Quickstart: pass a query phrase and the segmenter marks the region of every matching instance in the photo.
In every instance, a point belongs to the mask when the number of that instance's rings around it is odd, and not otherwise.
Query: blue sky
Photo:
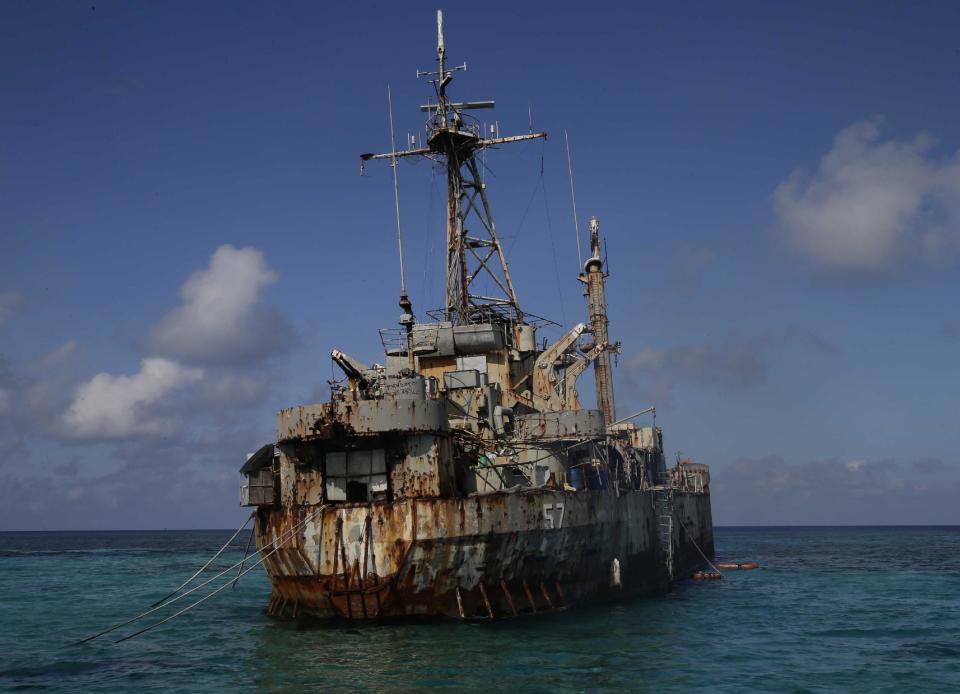
[[[583,319],[562,134],[570,132],[581,223],[595,214],[609,243],[611,331],[624,344],[616,374],[620,414],[656,404],[668,447],[711,465],[717,524],[960,523],[960,428],[957,424],[960,216],[960,9],[948,3],[741,3],[485,5],[480,9],[445,8],[449,58],[469,64],[450,89],[460,99],[494,99],[502,133],[548,130],[549,140],[489,152],[489,191],[523,308],[569,325]],[[373,165],[360,177],[358,154],[389,149],[385,88],[391,84],[398,135],[420,131],[427,85],[414,74],[434,66],[434,5],[282,3],[7,3],[0,7],[0,269],[0,529],[222,527],[239,524],[236,471],[247,453],[271,438],[275,410],[325,396],[332,346],[373,362],[379,354],[377,328],[395,325],[398,283],[389,167]],[[442,182],[425,162],[399,168],[410,294],[419,313],[442,302]]]

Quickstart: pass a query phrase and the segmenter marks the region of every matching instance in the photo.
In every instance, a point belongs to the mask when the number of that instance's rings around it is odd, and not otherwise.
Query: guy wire
[[[393,174],[393,182],[395,197],[395,203],[397,234],[399,256],[401,291],[401,295],[406,295],[404,266],[399,199],[397,163],[393,117],[392,108],[392,99],[390,86],[388,84],[388,106],[390,127],[391,145],[391,166]]]
[[[578,263],[578,273],[583,271],[582,264],[581,246],[579,225],[576,207],[573,173],[572,172],[572,164],[568,134],[565,129],[564,133],[566,145],[566,149],[568,164],[568,173],[575,227]]]

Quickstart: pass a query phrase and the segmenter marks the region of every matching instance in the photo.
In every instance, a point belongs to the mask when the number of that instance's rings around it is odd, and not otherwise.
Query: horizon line
[[[956,523],[910,523],[888,524],[853,523],[793,524],[778,524],[774,525],[756,524],[730,524],[714,525],[713,529],[796,529],[819,528],[960,528],[960,520]],[[236,529],[224,527],[222,528],[99,528],[77,529],[0,529],[0,533],[77,533],[120,532],[231,532]]]

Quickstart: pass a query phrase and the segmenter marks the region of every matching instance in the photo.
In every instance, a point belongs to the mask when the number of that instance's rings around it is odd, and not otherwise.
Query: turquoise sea
[[[0,691],[121,692],[263,691],[267,692],[459,690],[562,691],[960,691],[960,528],[717,528],[718,558],[761,562],[759,571],[729,571],[723,581],[681,584],[671,594],[549,616],[483,624],[422,624],[296,628],[263,615],[270,588],[260,568],[191,612],[133,640],[115,645],[110,637],[72,648],[65,645],[139,612],[182,582],[231,536],[231,531],[145,532],[0,533]],[[224,556],[223,567],[240,559],[245,539],[242,535]]]

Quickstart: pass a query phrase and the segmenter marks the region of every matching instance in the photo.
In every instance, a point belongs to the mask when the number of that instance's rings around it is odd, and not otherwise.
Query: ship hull
[[[555,611],[575,606],[668,590],[671,581],[690,577],[714,551],[708,494],[674,492],[672,570],[668,570],[668,558],[658,539],[653,491],[631,491],[618,496],[608,491],[567,492],[536,488],[459,498],[435,498],[324,507],[308,504],[261,510],[256,520],[257,545],[267,555],[276,543],[280,548],[263,562],[274,589],[268,611],[275,616],[364,620],[416,618],[449,619],[495,619]]]

